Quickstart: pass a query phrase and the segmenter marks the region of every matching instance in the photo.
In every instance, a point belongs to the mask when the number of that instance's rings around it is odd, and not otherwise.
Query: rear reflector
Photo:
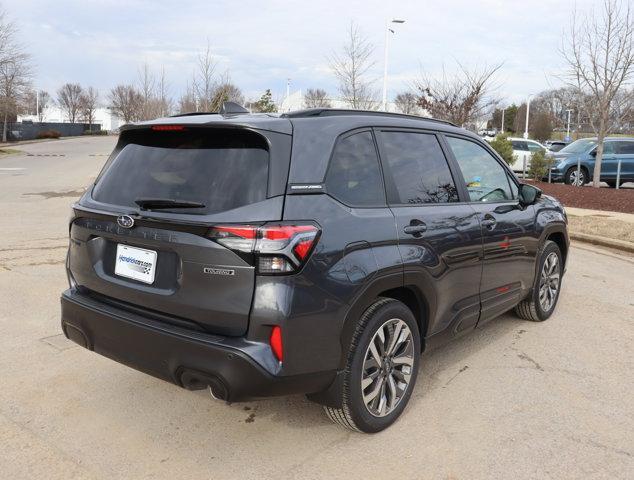
[[[271,332],[270,339],[270,345],[273,353],[278,360],[278,361],[282,362],[283,358],[283,347],[282,340],[281,327],[277,326],[274,326]]]

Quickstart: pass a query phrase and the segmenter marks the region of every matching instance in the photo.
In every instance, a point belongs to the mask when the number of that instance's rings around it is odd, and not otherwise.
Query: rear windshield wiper
[[[199,202],[164,198],[154,198],[140,197],[135,200],[135,202],[142,210],[151,209],[159,209],[182,208],[205,208],[204,204]]]

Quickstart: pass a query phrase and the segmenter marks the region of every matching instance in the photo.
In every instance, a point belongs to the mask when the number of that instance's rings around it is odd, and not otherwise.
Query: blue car
[[[575,141],[558,152],[551,154],[554,161],[551,170],[551,177],[553,181],[562,181],[567,184],[582,185],[592,180],[594,169],[597,145],[597,138],[588,138]],[[634,181],[634,138],[618,137],[609,137],[605,139],[603,155],[601,166],[601,181],[605,182],[612,187],[616,187],[618,163],[621,162],[620,183]],[[578,176],[577,168],[579,161],[581,168]]]

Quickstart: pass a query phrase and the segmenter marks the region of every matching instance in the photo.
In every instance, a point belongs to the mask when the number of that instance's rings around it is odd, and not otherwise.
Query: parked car
[[[597,145],[597,138],[587,138],[575,141],[552,156],[554,164],[551,170],[551,178],[555,181],[563,181],[568,184],[581,185],[590,181],[593,177]],[[621,161],[620,183],[634,181],[634,138],[620,137],[609,137],[605,139],[601,168],[601,181],[605,182],[612,187],[616,187],[618,165]],[[581,168],[577,176],[578,165]]]
[[[523,172],[525,163],[526,171],[530,166],[530,162],[532,154],[538,151],[546,152],[548,148],[536,141],[527,139],[510,137],[508,140],[513,144],[513,152],[515,157],[515,161],[511,166],[512,170],[516,172]]]
[[[223,108],[224,114],[184,115],[122,127],[119,141],[95,182],[72,208],[70,243],[66,266],[70,286],[61,297],[61,325],[66,336],[83,347],[188,389],[209,389],[213,397],[232,402],[255,397],[303,393],[323,405],[333,422],[361,432],[378,432],[393,423],[407,405],[417,379],[422,351],[473,330],[512,308],[522,318],[538,322],[550,318],[557,304],[569,246],[566,215],[560,202],[519,181],[501,158],[476,135],[443,121],[379,112],[315,109],[277,115],[251,114],[235,105]]]
[[[548,141],[544,143],[544,145],[550,153],[551,152],[557,152],[564,148],[566,146],[570,144],[570,142],[564,141],[555,140],[551,141]]]

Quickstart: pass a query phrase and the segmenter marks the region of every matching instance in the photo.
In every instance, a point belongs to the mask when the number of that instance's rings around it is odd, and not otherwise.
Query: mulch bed
[[[555,197],[566,206],[576,208],[582,208],[626,213],[630,213],[634,214],[634,188],[623,188],[619,189],[607,188],[595,188],[591,186],[577,187],[564,184],[529,181],[539,188],[546,194]]]

